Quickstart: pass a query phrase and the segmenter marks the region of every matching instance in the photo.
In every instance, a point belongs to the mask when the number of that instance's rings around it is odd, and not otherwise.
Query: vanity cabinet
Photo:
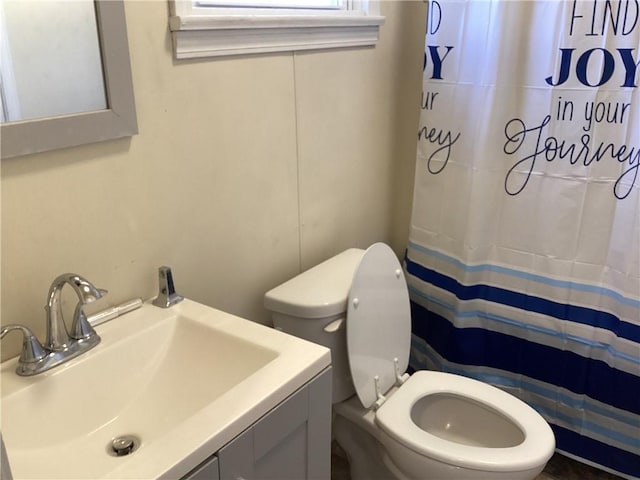
[[[307,479],[330,480],[331,406],[331,369],[328,368],[293,394],[222,448],[215,454],[188,474],[183,480],[274,480],[291,479],[302,480]]]
[[[219,471],[219,462],[216,454],[208,459],[185,476],[182,480],[220,480]]]

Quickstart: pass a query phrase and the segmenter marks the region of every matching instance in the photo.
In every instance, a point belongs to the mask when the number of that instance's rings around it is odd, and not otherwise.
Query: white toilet
[[[419,371],[410,376],[405,372],[408,366],[411,334],[409,296],[402,269],[393,251],[384,243],[376,243],[367,250],[350,249],[316,266],[268,292],[265,296],[265,307],[271,311],[275,328],[329,347],[332,351],[334,412],[333,431],[335,438],[349,457],[352,480],[369,480],[377,478],[408,479],[490,479],[531,480],[541,471],[554,452],[555,440],[549,425],[536,411],[515,397],[490,385],[458,375],[429,371]]]

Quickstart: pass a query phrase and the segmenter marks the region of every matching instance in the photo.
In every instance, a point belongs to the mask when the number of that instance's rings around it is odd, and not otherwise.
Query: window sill
[[[183,16],[171,16],[169,22],[173,40],[174,55],[176,59],[182,59],[247,54],[350,47],[372,46],[377,43],[379,36],[379,28],[384,22],[384,17],[377,15],[298,15],[294,16],[262,15],[205,15]]]

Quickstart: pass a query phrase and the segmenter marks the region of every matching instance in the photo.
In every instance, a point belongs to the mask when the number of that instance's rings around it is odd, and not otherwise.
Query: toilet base
[[[333,433],[336,441],[344,451],[349,462],[351,480],[413,480],[396,466],[390,458],[384,446],[365,429],[340,415],[335,415],[333,421]],[[459,468],[434,462],[429,472],[421,471],[419,478],[423,480],[432,479],[442,480],[447,479],[459,479],[460,472]],[[486,477],[487,480],[493,480],[494,477]],[[484,477],[473,477],[479,479]]]
[[[336,441],[344,451],[349,461],[351,480],[402,480],[393,475],[382,460],[382,449],[378,441],[365,431],[340,415],[335,415],[333,422],[333,433]]]

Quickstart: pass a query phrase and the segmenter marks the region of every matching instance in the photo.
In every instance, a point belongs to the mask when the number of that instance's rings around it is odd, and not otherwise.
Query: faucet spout
[[[79,305],[90,303],[101,298],[108,291],[97,288],[87,280],[79,275],[71,273],[66,273],[59,276],[53,281],[49,290],[47,304],[45,308],[47,315],[47,334],[45,347],[52,351],[62,351],[67,349],[71,340],[63,318],[61,300],[61,293],[65,284],[70,285],[76,293],[79,299]],[[82,308],[76,308],[76,312],[82,312]]]

